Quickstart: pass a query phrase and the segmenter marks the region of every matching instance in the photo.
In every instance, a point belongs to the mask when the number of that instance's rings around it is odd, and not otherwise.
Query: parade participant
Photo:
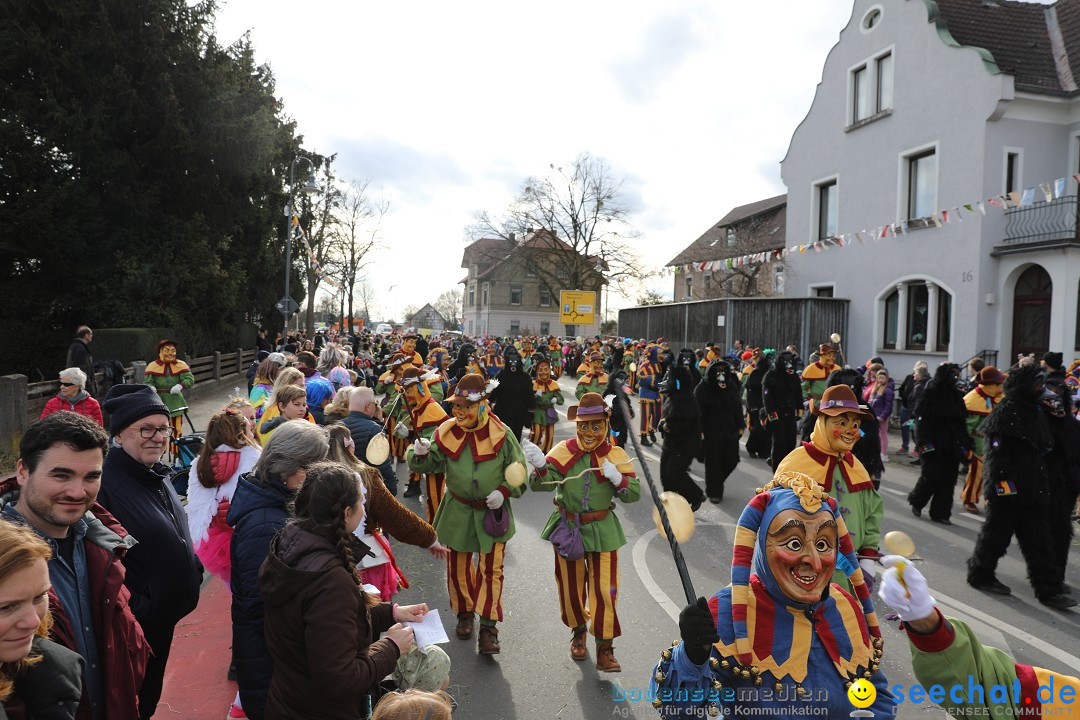
[[[799,474],[783,472],[752,498],[740,515],[735,536],[730,584],[707,601],[703,598],[683,609],[679,621],[681,641],[664,650],[650,682],[655,705],[663,717],[767,715],[778,717],[818,714],[832,718],[848,717],[852,707],[846,690],[856,679],[870,680],[877,692],[869,717],[893,718],[896,706],[880,667],[883,645],[874,609],[841,510],[814,480]],[[829,582],[834,570],[849,573],[854,594]]]
[[[53,413],[63,410],[83,415],[93,420],[99,425],[104,426],[103,419],[99,403],[86,391],[87,376],[79,367],[71,367],[60,371],[59,376],[59,389],[58,394],[47,402],[38,419],[43,418]]]
[[[631,428],[634,412],[633,406],[627,401],[624,405],[627,411],[626,417],[619,411],[614,409],[609,419],[609,425],[612,443],[621,448],[625,448]],[[625,402],[620,399],[620,392],[628,396],[630,392],[627,373],[621,370],[617,370],[609,375],[609,382],[602,394],[606,402]],[[608,401],[609,396],[615,400]]]
[[[168,422],[170,411],[152,387],[126,384],[111,387],[102,405],[110,417],[111,448],[103,463],[98,501],[138,541],[124,556],[125,575],[124,584],[131,593],[130,608],[143,630],[151,651],[142,685],[139,690],[139,715],[142,720],[152,717],[157,709],[176,624],[195,609],[198,603],[203,570],[201,563],[194,555],[183,508],[170,480],[171,470],[160,462],[169,428]]]
[[[195,378],[187,364],[177,358],[177,341],[165,339],[159,342],[157,348],[159,358],[148,363],[145,369],[145,384],[155,389],[168,409],[172,430],[170,438],[170,448],[175,450],[175,441],[182,433],[183,412],[186,408],[186,402],[182,394],[183,389],[194,387]]]
[[[1040,399],[1041,409],[1046,418],[1052,438],[1052,449],[1045,457],[1050,488],[1048,522],[1052,543],[1052,555],[1062,593],[1070,592],[1065,583],[1065,575],[1073,534],[1071,515],[1080,493],[1080,422],[1068,410],[1061,394],[1069,395],[1064,384],[1052,386],[1048,377],[1046,388]]]
[[[503,368],[505,363],[503,358],[500,354],[500,349],[498,344],[493,341],[489,341],[485,348],[484,367],[489,378],[496,378]]]
[[[589,364],[586,372],[580,375],[575,392],[576,396],[579,400],[586,392],[601,393],[609,380],[603,369],[603,355],[599,352],[592,352],[589,356]]]
[[[716,348],[715,343],[710,342],[706,344],[706,346],[704,354],[698,364],[699,371],[704,375],[711,363],[721,358],[721,354]]]
[[[531,338],[526,338],[522,340],[520,354],[523,368],[526,373],[531,374],[532,366],[535,359],[534,355],[536,352]]]
[[[448,420],[448,415],[433,397],[427,383],[435,374],[411,366],[403,372],[401,383],[402,391],[408,416],[408,425],[398,424],[397,433],[406,428],[406,437],[431,439],[435,431],[440,425]],[[445,488],[443,475],[439,473],[426,473],[425,478],[424,494],[427,523],[431,523],[434,519],[437,509],[443,498]],[[420,474],[411,472],[409,478],[409,487],[405,493],[406,498],[419,494]]]
[[[950,363],[942,363],[926,386],[915,408],[916,445],[921,463],[921,472],[915,486],[907,498],[915,516],[920,517],[924,507],[929,503],[929,516],[935,522],[950,526],[954,491],[960,460],[970,455],[971,441],[965,426],[966,411],[962,392],[957,386],[960,366]]]
[[[994,366],[985,366],[976,377],[976,387],[966,394],[963,399],[967,413],[966,426],[972,444],[973,452],[965,479],[961,497],[965,511],[979,514],[978,504],[982,496],[983,470],[985,447],[983,435],[979,427],[1001,399],[1003,384],[1007,376]]]
[[[695,512],[705,499],[705,495],[690,475],[689,469],[694,459],[700,454],[701,440],[700,412],[694,396],[694,390],[700,381],[693,351],[684,348],[659,385],[663,398],[663,411],[659,428],[664,438],[660,462],[661,483],[664,489],[680,493],[688,502]]]
[[[524,426],[529,423],[536,400],[533,390],[533,382],[525,370],[522,359],[513,346],[507,346],[505,353],[505,366],[500,375],[497,386],[490,395],[492,411],[513,434],[519,443]]]
[[[404,355],[409,363],[416,367],[421,367],[423,364],[423,358],[416,350],[419,337],[414,330],[407,330],[403,336],[399,352]]]
[[[356,567],[356,557],[367,549],[353,534],[365,514],[359,479],[351,469],[336,462],[323,462],[312,465],[294,500],[294,519],[274,537],[266,560],[259,572],[259,587],[265,599],[265,628],[267,647],[274,666],[266,708],[269,718],[367,718],[374,700],[381,695],[379,684],[415,645],[414,632],[402,622],[421,622],[429,610],[426,604],[403,606],[377,602],[364,591]]]
[[[640,434],[640,444],[644,446],[652,446],[656,441],[655,434],[660,416],[660,396],[657,386],[661,378],[657,365],[658,346],[649,344],[641,355],[636,374],[639,386]]]
[[[552,361],[538,352],[534,366],[536,378],[532,386],[535,398],[531,431],[531,440],[535,443],[547,454],[553,445],[554,428],[558,421],[558,414],[554,407],[555,404],[564,405],[564,397],[560,387],[554,378]]]
[[[820,402],[811,402],[811,411],[816,419],[810,442],[803,443],[782,460],[776,470],[777,475],[794,472],[810,476],[834,499],[844,516],[860,561],[867,584],[871,586],[878,567],[872,559],[879,554],[881,523],[884,511],[884,504],[864,466],[851,452],[860,435],[861,420],[869,414],[859,404],[851,388],[846,385],[838,385],[825,390]],[[851,588],[847,574],[838,569],[833,581],[850,592]]]
[[[556,381],[562,376],[562,359],[563,357],[562,346],[554,335],[548,337],[548,350],[547,355],[551,363],[551,377]]]
[[[632,394],[636,392],[637,387],[636,366],[638,351],[638,346],[628,339],[625,345],[625,351],[622,357],[621,367],[628,379],[629,391]]]
[[[225,521],[240,475],[251,471],[258,460],[261,450],[250,433],[246,419],[238,411],[224,410],[212,416],[207,427],[203,449],[191,467],[185,509],[194,551],[208,571],[220,578],[228,587],[231,581],[231,560],[230,553],[233,528]]]
[[[555,575],[562,622],[571,629],[570,656],[575,662],[587,659],[586,628],[593,635],[596,645],[596,669],[603,672],[619,672],[621,667],[613,652],[613,639],[622,635],[617,610],[619,584],[618,549],[626,544],[626,538],[614,508],[615,498],[626,504],[640,499],[640,486],[626,452],[609,441],[609,420],[612,409],[598,393],[587,393],[567,413],[568,419],[576,424],[576,437],[560,442],[546,456],[538,446],[526,440],[521,447],[536,472],[529,484],[532,490],[555,491],[555,508],[540,536],[554,544]]]
[[[861,462],[873,481],[875,488],[879,488],[880,480],[884,470],[880,445],[880,435],[877,417],[871,412],[862,416],[860,423],[860,436],[852,449],[852,454]],[[833,371],[828,378],[827,386],[846,385],[851,388],[856,398],[862,397],[864,384],[863,375],[855,368],[842,368]],[[816,418],[811,414],[808,419],[810,427],[806,432],[806,437],[810,436]]]
[[[763,355],[752,373],[744,377],[743,383],[749,433],[746,444],[747,453],[751,458],[768,459],[771,451],[772,439],[763,418],[764,412],[763,389],[764,377],[772,368],[773,353],[768,353]],[[735,374],[737,379],[739,374],[736,370]]]
[[[779,354],[773,367],[765,375],[762,382],[763,422],[770,435],[771,440],[770,465],[775,470],[779,464],[796,446],[798,430],[798,420],[802,411],[802,400],[800,383],[795,371],[794,360],[790,353],[784,352]]]
[[[881,560],[884,566],[879,595],[899,616],[909,641],[915,677],[923,688],[943,687],[947,691],[933,701],[951,717],[974,716],[997,717],[1070,717],[1074,712],[1075,698],[1080,692],[1080,680],[1039,667],[1018,663],[1004,651],[982,644],[970,627],[961,620],[943,615],[930,593],[926,579],[914,565],[895,555],[886,555]],[[963,689],[957,696],[948,690],[958,687]]]
[[[1026,365],[1013,370],[1004,383],[1004,396],[980,427],[987,440],[984,491],[987,501],[986,520],[981,527],[972,556],[968,561],[968,584],[977,589],[1001,595],[1011,594],[1011,590],[997,579],[995,573],[997,565],[1015,535],[1027,566],[1029,580],[1040,603],[1060,610],[1075,606],[1078,602],[1062,592],[1050,529],[1050,481],[1046,458],[1053,448],[1053,439],[1048,422],[1039,405],[1044,389],[1045,375],[1036,365]]]
[[[386,373],[378,379],[375,389],[376,394],[385,394],[381,404],[387,414],[386,427],[390,435],[390,455],[400,463],[404,460],[408,444],[408,432],[403,437],[397,430],[398,424],[407,421],[408,412],[399,396],[401,391],[400,384],[401,375],[407,367],[420,367],[413,364],[405,354],[395,353],[389,360]],[[412,497],[407,490],[405,497]]]
[[[828,377],[835,368],[835,348],[828,344],[820,344],[818,351],[818,359],[806,366],[801,377],[801,386],[803,398],[807,400],[820,400],[826,388]]]
[[[486,381],[481,375],[469,374],[459,381],[450,400],[453,405],[453,419],[445,422],[437,429],[432,440],[417,439],[408,452],[409,466],[416,472],[445,473],[448,499],[439,506],[433,525],[441,543],[451,550],[448,560],[448,586],[451,608],[457,615],[457,638],[468,639],[473,635],[475,612],[482,617],[477,649],[483,654],[497,654],[500,650],[496,623],[503,619],[502,595],[505,546],[515,533],[513,514],[508,498],[522,496],[525,486],[511,487],[505,480],[505,470],[514,463],[524,463],[524,457],[516,439],[490,410],[487,399],[499,381]],[[479,562],[474,566],[474,553]]]
[[[714,360],[707,368],[705,378],[694,388],[694,394],[700,413],[703,438],[702,448],[705,468],[706,496],[715,505],[723,500],[725,482],[739,462],[739,439],[743,434],[746,424],[739,395],[738,381],[729,364],[722,360]]]

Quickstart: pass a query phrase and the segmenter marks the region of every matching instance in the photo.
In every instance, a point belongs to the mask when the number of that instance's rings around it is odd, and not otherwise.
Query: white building
[[[1080,0],[1062,0],[1052,6],[994,0],[855,0],[851,18],[828,57],[810,111],[794,133],[781,172],[788,190],[787,247],[841,237],[844,247],[789,254],[786,263],[787,296],[827,295],[851,299],[849,337],[844,340],[850,364],[880,354],[894,374],[908,371],[915,360],[961,362],[983,351],[1000,351],[997,364],[1008,367],[1018,352],[1062,351],[1068,360],[1080,346],[1077,312],[1080,248],[1077,236],[1077,183],[1070,177],[1080,172],[1080,97],[1070,62],[1080,63]],[[986,200],[1015,192],[1005,211]],[[1054,182],[1065,177],[1066,196],[1058,198]],[[1050,183],[1052,202],[1045,202],[1043,183]]]

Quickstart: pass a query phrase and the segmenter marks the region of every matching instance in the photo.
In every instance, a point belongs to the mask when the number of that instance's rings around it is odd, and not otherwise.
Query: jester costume
[[[995,366],[988,366],[979,371],[979,384],[964,396],[963,400],[967,411],[966,427],[973,444],[973,454],[971,458],[961,496],[965,509],[971,512],[978,512],[978,504],[982,496],[983,464],[985,445],[979,426],[989,415],[1001,397],[1002,384],[1006,378]]]
[[[488,378],[496,378],[499,373],[503,368],[505,363],[503,358],[499,353],[499,348],[497,344],[493,343],[488,345],[484,359],[484,365]]]
[[[552,375],[553,369],[553,363],[546,358],[541,358],[535,363],[536,377],[533,383],[533,391],[536,398],[531,429],[531,439],[546,453],[550,451],[553,444],[554,428],[558,421],[558,414],[553,405],[564,405],[564,397],[560,387]]]
[[[548,339],[548,356],[552,361],[551,372],[553,380],[558,380],[562,374],[562,347],[556,338],[553,336]]]
[[[740,516],[735,536],[730,584],[709,599],[687,607],[680,616],[681,640],[662,652],[650,682],[654,705],[663,717],[754,716],[791,717],[811,714],[832,718],[848,717],[852,709],[846,689],[857,678],[867,678],[878,692],[869,717],[892,718],[896,706],[880,667],[883,645],[876,616],[843,516],[836,502],[806,477],[778,473],[777,479],[752,498]],[[854,594],[835,584],[821,583],[821,594],[811,603],[790,598],[783,589],[785,583],[772,568],[779,567],[776,548],[769,549],[768,539],[792,524],[787,522],[777,531],[771,527],[778,514],[785,513],[814,521],[823,513],[835,525],[836,539],[812,561],[809,542],[791,553],[802,553],[799,568],[816,561],[823,570],[833,566],[850,576]]]
[[[183,413],[187,406],[181,389],[193,387],[196,381],[189,367],[184,361],[177,359],[177,343],[172,340],[163,340],[157,345],[158,359],[147,364],[145,371],[145,384],[154,387],[170,412],[170,424],[172,429],[170,441],[170,451],[175,452],[175,441],[182,433]]]
[[[608,384],[608,375],[603,371],[602,362],[602,354],[595,352],[590,355],[589,359],[588,370],[583,374],[579,378],[575,393],[576,397],[580,400],[584,394],[590,392],[598,394],[602,393]]]
[[[628,379],[628,384],[632,393],[636,391],[637,387],[636,366],[636,361],[637,349],[634,344],[628,343],[626,352],[624,352],[622,359],[622,368]]]
[[[513,488],[506,480],[506,469],[515,462],[524,465],[524,456],[516,438],[489,410],[486,398],[498,381],[485,381],[481,375],[471,374],[460,379],[450,400],[454,405],[454,418],[444,421],[435,431],[430,443],[420,440],[406,452],[413,473],[444,473],[447,498],[439,506],[432,524],[441,543],[450,549],[447,580],[451,608],[458,616],[457,637],[466,639],[472,636],[474,614],[479,612],[481,619],[479,650],[484,654],[499,653],[497,623],[503,619],[502,593],[505,547],[516,531],[509,498],[520,498],[526,488],[523,484]],[[490,512],[500,520],[507,514],[505,531],[498,535],[491,534],[485,521]],[[497,508],[492,508],[495,493],[503,497]]]
[[[835,368],[835,350],[831,345],[821,344],[818,351],[819,359],[805,367],[801,377],[801,388],[804,399],[820,400],[827,386],[827,378]]]
[[[402,353],[397,353],[390,358],[387,372],[378,379],[375,389],[376,395],[386,393],[381,405],[387,414],[387,429],[390,439],[390,455],[399,462],[403,461],[408,444],[408,437],[402,437],[394,432],[398,423],[404,422],[409,415],[400,396],[401,389],[399,384],[402,373],[409,367],[420,367],[414,364]],[[410,478],[410,485],[414,479]]]
[[[573,631],[571,658],[580,661],[586,658],[585,637],[587,625],[597,644],[597,668],[608,673],[620,669],[612,651],[612,640],[622,634],[617,611],[619,580],[618,549],[627,543],[621,524],[614,511],[616,498],[623,503],[636,502],[640,497],[640,485],[624,450],[610,443],[607,436],[609,408],[598,393],[583,396],[580,404],[569,409],[568,418],[578,423],[578,436],[559,443],[546,457],[546,466],[537,469],[530,483],[531,490],[555,492],[555,507],[541,534],[541,538],[554,543],[555,576],[562,622]],[[571,533],[580,535],[581,547],[573,550],[560,540]],[[606,462],[615,468],[607,470],[611,478],[602,471]]]
[[[652,445],[655,440],[655,435],[660,417],[660,397],[658,387],[659,380],[657,362],[658,346],[650,344],[642,355],[636,372],[639,388],[640,432],[642,445]]]
[[[439,403],[432,395],[427,383],[435,374],[431,371],[425,372],[416,368],[409,368],[402,375],[402,390],[410,419],[412,437],[421,437],[430,441],[438,427],[448,420],[448,416]],[[429,524],[433,523],[436,512],[443,498],[445,487],[444,476],[440,473],[426,473],[424,491],[426,520]],[[410,487],[415,481],[418,490],[420,474],[410,473]],[[415,496],[417,492],[407,493],[408,497]]]

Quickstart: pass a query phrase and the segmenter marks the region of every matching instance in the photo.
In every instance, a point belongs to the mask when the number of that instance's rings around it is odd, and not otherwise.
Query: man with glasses
[[[348,428],[355,444],[355,456],[365,462],[367,447],[372,437],[382,432],[383,426],[373,419],[381,412],[373,391],[370,387],[360,387],[350,395],[349,414],[341,422]],[[389,491],[396,496],[398,481],[391,459],[388,457],[378,468]]]
[[[99,501],[139,542],[124,558],[126,573],[125,584],[131,592],[131,608],[142,627],[153,654],[147,665],[146,676],[139,692],[139,715],[144,720],[153,716],[161,694],[163,677],[176,624],[197,607],[203,568],[193,552],[184,510],[169,480],[169,469],[160,460],[171,430],[169,409],[154,388],[146,385],[123,384],[111,388],[102,406],[110,415],[111,447],[103,466]]]

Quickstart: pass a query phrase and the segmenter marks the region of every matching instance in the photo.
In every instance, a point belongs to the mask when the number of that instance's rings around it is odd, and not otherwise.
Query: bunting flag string
[[[697,271],[734,270],[747,265],[782,259],[794,254],[804,254],[808,251],[819,252],[833,248],[847,248],[854,244],[865,245],[865,236],[875,242],[891,237],[895,239],[908,235],[912,227],[908,219],[897,223],[887,223],[873,229],[839,234],[808,243],[710,261],[698,262],[669,266],[673,274]],[[1047,204],[1065,196],[1069,179],[1080,187],[1080,173],[1025,188],[1022,192],[1014,191],[932,212],[923,222],[936,228],[964,221],[964,211],[972,216],[977,212],[986,217],[988,205],[1004,210],[1019,208],[1035,204],[1037,191]],[[300,229],[305,246],[309,249],[306,237]],[[314,266],[319,267],[312,253],[311,260]],[[298,220],[294,217],[294,226],[299,227]],[[330,279],[324,277],[325,281],[333,283]]]

